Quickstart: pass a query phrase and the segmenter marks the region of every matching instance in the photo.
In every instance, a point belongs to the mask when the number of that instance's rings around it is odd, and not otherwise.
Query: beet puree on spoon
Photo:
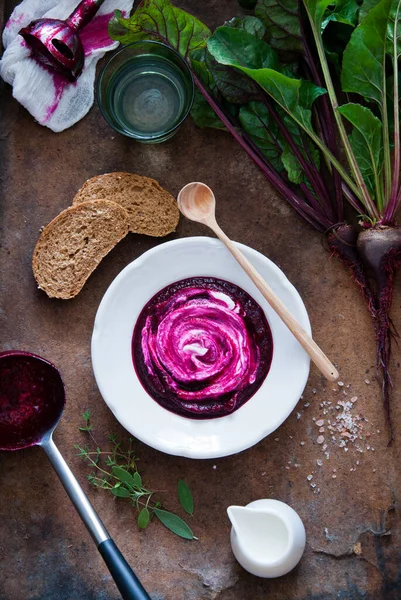
[[[56,367],[41,357],[21,351],[0,352],[0,450],[11,451],[37,445],[43,448],[79,514],[96,544],[98,549],[110,571],[124,600],[150,600],[149,596],[111,538],[52,439],[53,432],[62,414],[65,403],[65,394],[63,382]]]

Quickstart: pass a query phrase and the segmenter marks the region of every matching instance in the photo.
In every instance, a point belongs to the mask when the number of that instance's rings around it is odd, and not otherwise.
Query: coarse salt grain
[[[325,422],[324,419],[319,419],[315,424],[319,427],[323,426]]]
[[[307,477],[307,480],[310,481],[313,479],[313,475],[311,474],[310,473]]]
[[[304,446],[305,444],[304,440],[303,442],[302,440],[300,443],[301,446]]]
[[[319,444],[323,444],[325,439],[323,435],[319,435],[316,441],[318,445]]]

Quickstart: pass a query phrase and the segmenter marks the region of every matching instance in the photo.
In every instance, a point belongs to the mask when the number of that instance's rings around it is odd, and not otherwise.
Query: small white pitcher
[[[265,578],[272,578],[281,576],[286,574],[296,566],[300,560],[304,551],[306,540],[305,528],[298,514],[289,506],[281,501],[270,499],[263,499],[252,502],[245,507],[231,506],[226,510],[232,525],[231,536],[231,544],[234,555],[243,568],[254,575]]]

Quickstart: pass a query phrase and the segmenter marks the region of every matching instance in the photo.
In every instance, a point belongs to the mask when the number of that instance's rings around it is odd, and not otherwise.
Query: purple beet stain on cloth
[[[68,85],[76,85],[67,80],[62,76],[55,72],[51,71],[51,75],[53,80],[54,86],[54,95],[52,104],[48,106],[45,117],[42,122],[45,123],[52,117],[58,106],[65,88]]]
[[[5,26],[6,29],[10,28],[11,26],[23,24],[22,23],[25,21],[26,17],[24,13],[21,13],[21,14],[15,17],[13,17],[11,16],[8,20]]]
[[[102,15],[96,16],[84,27],[80,33],[80,37],[84,48],[85,56],[89,55],[94,51],[111,45],[116,42],[110,38],[108,34],[108,24],[114,13],[110,13]]]
[[[98,49],[107,49],[107,47],[115,43],[108,35],[108,24],[114,13],[108,13],[108,14],[96,16],[84,27],[80,33],[80,37],[84,48],[85,56],[88,56]],[[61,99],[63,93],[67,85],[77,85],[68,81],[60,75],[49,70],[51,74],[54,84],[54,95],[51,103],[48,107],[42,123],[47,123],[56,111]]]

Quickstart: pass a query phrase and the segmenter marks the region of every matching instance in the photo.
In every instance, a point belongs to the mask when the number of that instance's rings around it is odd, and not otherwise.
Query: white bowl
[[[293,410],[302,393],[308,378],[310,361],[308,356],[223,244],[218,240],[205,237],[190,237],[164,243],[148,251],[124,268],[108,288],[97,311],[92,338],[92,360],[95,377],[101,394],[119,422],[135,437],[152,447],[169,454],[200,459],[224,457],[249,448],[278,428]],[[232,414],[220,418],[197,420],[183,417],[167,411],[148,395],[138,379],[132,362],[131,343],[135,323],[143,307],[159,290],[176,281],[197,276],[209,276],[227,280],[245,289],[263,308],[271,328],[274,346],[271,368],[263,384],[247,402]],[[309,319],[304,305],[298,293],[279,268],[262,254],[242,244],[236,244],[266,280],[307,332],[311,332]]]

